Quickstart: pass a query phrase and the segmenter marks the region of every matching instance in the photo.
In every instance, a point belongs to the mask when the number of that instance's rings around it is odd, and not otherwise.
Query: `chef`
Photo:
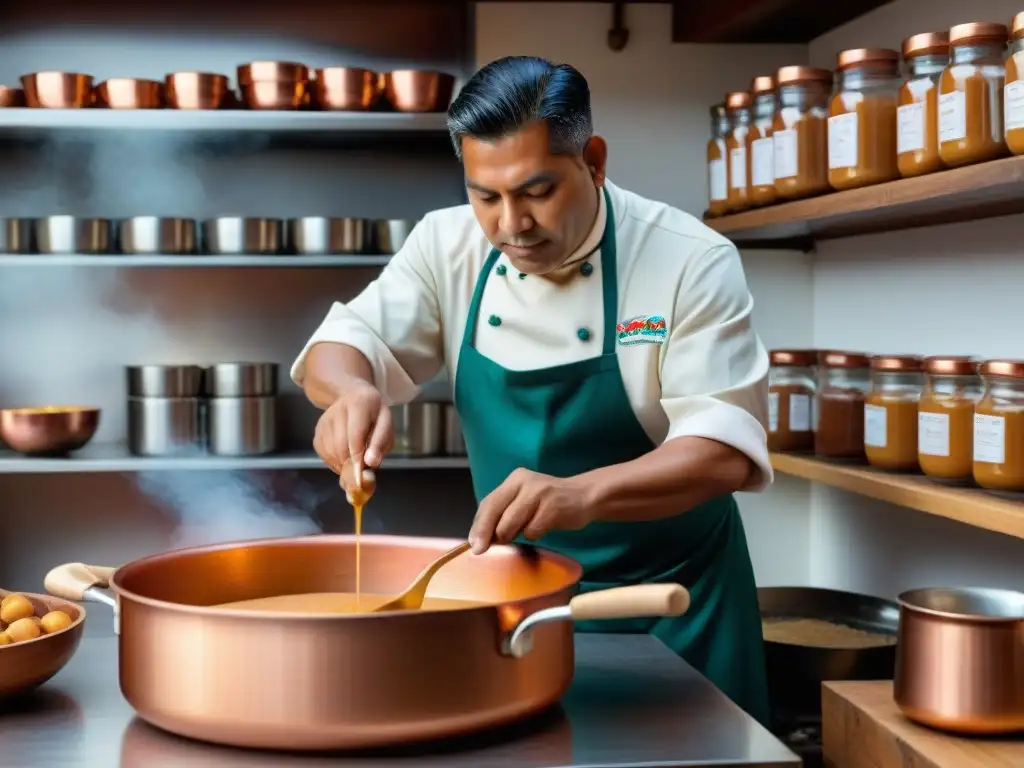
[[[350,455],[376,467],[392,445],[390,405],[407,403],[443,368],[452,382],[479,506],[469,536],[475,552],[519,538],[570,556],[584,566],[584,591],[645,582],[679,582],[691,590],[692,606],[684,618],[607,622],[578,627],[582,631],[648,632],[661,639],[752,715],[766,724],[768,712],[760,619],[751,562],[733,491],[760,491],[772,482],[765,431],[767,355],[751,324],[752,302],[736,247],[686,213],[613,185],[606,177],[607,143],[593,132],[588,83],[573,67],[530,57],[508,57],[485,66],[466,84],[448,111],[448,128],[464,169],[469,204],[428,213],[375,281],[349,303],[335,303],[294,364],[291,376],[323,412],[315,432],[314,449],[336,472]]]

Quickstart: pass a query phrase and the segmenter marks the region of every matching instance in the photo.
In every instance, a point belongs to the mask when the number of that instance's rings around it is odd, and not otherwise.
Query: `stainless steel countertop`
[[[4,768],[90,767],[155,768],[198,766],[205,768],[285,768],[289,766],[334,766],[360,768],[401,765],[543,768],[589,767],[622,768],[694,766],[780,768],[800,765],[799,758],[657,640],[649,636],[578,634],[575,679],[561,706],[531,721],[499,731],[449,742],[372,753],[310,757],[216,747],[172,736],[139,721],[118,688],[115,638],[86,638],[65,670],[31,696],[0,712],[0,765]]]

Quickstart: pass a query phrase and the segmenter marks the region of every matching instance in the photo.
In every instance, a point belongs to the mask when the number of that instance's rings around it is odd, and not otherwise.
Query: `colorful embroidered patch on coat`
[[[652,315],[648,316],[638,316],[618,323],[616,327],[617,342],[626,346],[640,344],[664,344],[667,337],[667,326],[665,318],[660,315]]]

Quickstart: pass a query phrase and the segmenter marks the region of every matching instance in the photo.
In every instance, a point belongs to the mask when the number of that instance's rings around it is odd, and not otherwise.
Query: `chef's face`
[[[607,148],[602,137],[592,136],[582,155],[551,154],[546,123],[536,123],[497,141],[463,138],[462,153],[469,199],[488,240],[508,257],[516,269],[529,274],[545,274],[560,266],[590,233],[598,208],[598,191],[604,182]]]

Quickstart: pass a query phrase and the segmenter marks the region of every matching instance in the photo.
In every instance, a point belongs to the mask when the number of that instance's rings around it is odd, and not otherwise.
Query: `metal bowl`
[[[110,252],[112,241],[111,232],[112,228],[110,219],[88,218],[81,218],[65,215],[56,215],[33,220],[33,226],[36,244],[41,254],[97,254]]]
[[[26,107],[25,94],[22,89],[4,85],[0,85],[0,108],[13,107]]]
[[[140,365],[126,367],[126,380],[128,397],[185,398],[191,398],[201,396],[204,369],[196,365]]]
[[[246,362],[229,362],[212,365],[205,372],[205,395],[216,398],[226,397],[233,398],[268,397],[277,394],[279,364],[267,362],[260,363]]]
[[[417,220],[406,219],[375,220],[372,225],[373,249],[382,254],[395,254],[401,249],[417,223]]]
[[[281,252],[283,224],[281,219],[233,217],[221,217],[205,221],[201,225],[203,246],[206,252],[213,254],[226,255],[257,254],[262,256]]]
[[[254,110],[298,110],[306,104],[308,96],[308,84],[304,81],[253,81],[240,87],[242,100],[247,108]]]
[[[23,254],[32,253],[34,249],[33,234],[33,220],[22,218],[5,218],[0,220],[0,253]]]
[[[125,254],[190,254],[196,251],[198,238],[196,220],[182,218],[164,218],[152,216],[142,216],[120,220],[117,225],[119,249]]]
[[[93,100],[93,76],[85,74],[55,71],[45,71],[21,76],[20,80],[24,91],[27,106],[35,108],[80,108],[90,106]]]
[[[111,78],[97,85],[95,91],[99,105],[113,109],[156,109],[163,106],[163,83],[152,80],[128,78]]]
[[[178,72],[168,74],[165,78],[165,94],[168,106],[177,109],[206,110],[222,108],[228,93],[228,77],[221,74],[201,72]]]
[[[422,113],[429,112],[441,112],[446,111],[451,101],[455,82],[454,76],[441,72],[422,70],[398,70],[384,74],[384,90],[387,100],[397,111]]]
[[[85,609],[71,602],[46,595],[21,592],[33,605],[37,617],[54,610],[64,611],[72,620],[72,624],[64,630],[44,635],[32,640],[0,646],[0,699],[23,694],[36,688],[52,678],[72,657],[81,641],[86,613]],[[12,593],[0,588],[0,599]]]
[[[382,83],[378,73],[367,69],[347,67],[329,67],[316,70],[316,78],[314,85],[316,105],[323,110],[346,111],[366,111],[376,106],[382,94]]]
[[[237,66],[237,83],[243,87],[254,82],[304,82],[310,80],[310,71],[307,66],[299,62],[279,61],[255,61]]]
[[[62,456],[82,448],[93,438],[98,428],[100,419],[100,409],[92,407],[66,406],[8,409],[0,411],[0,439],[13,450],[27,455],[50,456]]]
[[[356,218],[305,217],[287,220],[288,247],[298,254],[311,255],[338,254],[357,254],[366,252],[369,239],[369,223],[366,219]]]

